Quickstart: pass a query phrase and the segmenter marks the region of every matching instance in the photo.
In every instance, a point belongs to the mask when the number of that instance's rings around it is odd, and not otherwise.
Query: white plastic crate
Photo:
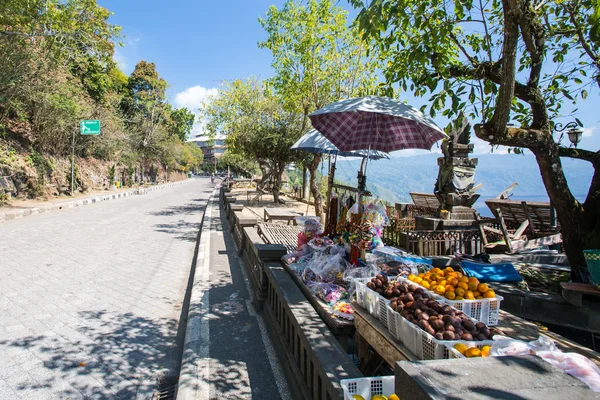
[[[376,292],[370,289],[365,284],[371,280],[367,278],[356,278],[355,281],[357,293],[357,301],[361,307],[362,307],[373,316],[379,319],[379,314],[380,306],[379,302],[381,296]],[[362,301],[358,299],[362,299]]]
[[[379,304],[378,317],[380,322],[381,322],[387,329],[389,325],[389,321],[387,309],[388,308],[391,301],[380,295],[376,293],[379,297],[378,304]]]
[[[354,400],[351,395],[358,394],[367,400],[376,395],[383,395],[387,397],[395,392],[394,386],[395,380],[394,376],[385,376],[383,377],[369,377],[353,379],[345,379],[340,381],[344,394],[344,400]]]
[[[463,343],[469,348],[476,347],[480,349],[483,346],[487,345],[491,346],[493,343],[492,339],[486,341],[480,341],[476,342],[470,341],[457,341],[445,343],[447,350],[449,360],[450,359],[455,359],[466,358],[461,353],[452,347],[458,343]]]
[[[459,342],[468,343],[475,345],[484,345],[492,341],[471,341],[467,342],[461,341],[441,341],[432,336],[404,318],[398,313],[388,307],[388,320],[390,323],[388,330],[393,337],[401,343],[420,360],[447,359],[450,357],[449,350],[446,345],[450,344],[450,347]]]
[[[445,303],[463,312],[470,317],[476,320],[484,323],[489,326],[496,326],[499,321],[499,317],[500,305],[503,297],[497,294],[495,298],[487,298],[476,300],[451,300],[445,299]]]
[[[364,299],[366,290],[368,289],[366,285],[367,279],[365,278],[358,278],[354,279],[356,291],[356,300],[359,305],[364,308],[365,308],[365,301]]]
[[[443,296],[441,296],[428,289],[405,278],[398,278],[399,281],[404,282],[412,286],[420,287],[432,298],[449,305],[456,309],[461,311],[471,318],[484,323],[489,326],[496,326],[499,321],[499,317],[500,305],[503,297],[497,294],[495,298],[488,298],[472,300],[449,300]]]

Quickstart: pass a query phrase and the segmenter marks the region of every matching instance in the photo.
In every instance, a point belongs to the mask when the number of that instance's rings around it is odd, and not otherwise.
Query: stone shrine
[[[451,132],[448,138],[443,141],[442,146],[443,157],[438,158],[439,173],[434,189],[434,193],[441,204],[435,217],[416,217],[416,230],[470,229],[475,226],[475,211],[471,206],[476,202],[480,195],[474,192],[475,188],[474,177],[478,159],[474,158],[470,159],[469,154],[473,152],[474,145],[470,143],[470,132],[471,126],[465,116],[461,114],[459,127]]]

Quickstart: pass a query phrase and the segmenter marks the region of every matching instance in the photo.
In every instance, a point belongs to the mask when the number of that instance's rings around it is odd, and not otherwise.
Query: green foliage
[[[375,74],[376,64],[366,57],[366,45],[361,42],[357,29],[348,27],[347,12],[340,7],[334,6],[331,0],[309,0],[306,5],[294,0],[288,0],[281,9],[271,5],[266,17],[258,20],[269,36],[266,40],[259,43],[259,47],[270,49],[273,54],[272,66],[276,73],[269,82],[281,96],[286,107],[307,117],[309,113],[339,99],[354,97],[374,93],[376,80]],[[305,128],[307,121],[305,120],[302,127]]]
[[[229,169],[232,174],[236,175],[240,175],[244,176],[249,177],[258,173],[258,164],[252,159],[236,153],[230,151],[226,151],[222,156],[218,158],[216,167],[218,171],[226,171]]]
[[[195,115],[190,111],[184,107],[170,112],[170,119],[169,123],[170,127],[170,132],[178,137],[182,141],[186,141],[188,136],[192,129],[194,124],[195,119]]]
[[[397,86],[403,91],[409,91],[418,96],[428,95],[429,105],[425,107],[432,117],[440,113],[449,119],[455,119],[461,111],[466,111],[473,120],[489,121],[494,113],[500,83],[499,72],[502,66],[500,58],[504,42],[504,16],[501,2],[425,0],[374,0],[367,6],[360,0],[350,0],[353,4],[361,9],[357,19],[361,31],[376,44],[374,51],[387,65],[383,71],[388,95]],[[592,42],[589,30],[594,0],[558,0],[539,3],[536,7],[522,6],[529,21],[521,26],[528,30],[522,36],[528,40],[519,44],[517,51],[517,79],[526,79],[523,84],[539,90],[545,101],[549,119],[559,116],[564,103],[587,98],[589,84],[596,82],[600,68],[597,43]],[[524,95],[517,93],[512,105],[511,117],[527,128],[533,123],[533,112]],[[536,50],[542,52],[540,60],[534,59]],[[591,56],[586,49],[589,44],[593,50]]]
[[[97,4],[97,0],[4,0],[0,9],[0,119],[6,137],[36,150],[34,157],[49,154],[63,157],[70,155],[73,137],[75,132],[75,154],[79,157],[94,157],[129,166],[139,165],[145,171],[159,164],[176,168],[192,168],[202,161],[198,150],[184,143],[193,123],[193,114],[184,109],[174,111],[165,99],[166,81],[160,77],[153,62],[140,61],[129,78],[113,62],[114,47],[120,37],[120,27],[108,23],[111,12]],[[103,133],[98,136],[83,136],[78,133],[79,121],[85,119],[100,119]],[[0,159],[6,159],[5,152],[0,149]]]
[[[109,167],[108,172],[107,178],[109,183],[109,186],[113,184],[115,180],[116,170],[116,165],[114,164]]]

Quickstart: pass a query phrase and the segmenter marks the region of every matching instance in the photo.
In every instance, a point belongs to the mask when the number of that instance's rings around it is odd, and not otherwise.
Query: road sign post
[[[80,123],[80,135],[100,135],[101,131],[101,125],[99,120],[81,120]],[[74,129],[72,139],[71,176],[71,195],[75,194],[74,193],[74,167],[75,163],[74,159],[75,147],[75,136],[76,132]]]

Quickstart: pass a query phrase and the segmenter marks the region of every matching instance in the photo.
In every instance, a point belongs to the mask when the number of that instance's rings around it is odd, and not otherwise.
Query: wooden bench
[[[583,303],[582,300],[584,295],[596,297],[600,298],[600,289],[590,284],[570,282],[561,282],[562,291],[562,295],[565,300],[574,306],[581,307]]]
[[[428,208],[432,208],[437,210],[440,206],[440,202],[434,194],[427,193],[411,192],[410,195],[412,199],[414,204],[419,207]]]
[[[562,243],[562,238],[559,232],[560,226],[552,227],[551,220],[551,208],[548,202],[537,202],[517,201],[501,199],[487,199],[486,204],[496,218],[484,220],[478,219],[478,224],[486,249],[490,250],[495,248],[506,250],[510,253],[522,250],[532,249]],[[489,243],[486,233],[495,233],[504,239],[504,243]],[[495,223],[500,228],[488,226]]]
[[[283,244],[289,254],[290,253],[297,251],[298,243],[298,235],[300,232],[300,228],[296,226],[270,223],[258,223],[258,232],[259,234],[267,244]]]
[[[273,208],[264,208],[264,222],[281,220],[279,221],[287,221],[288,225],[292,222],[296,225],[295,218],[303,215],[302,213],[298,213],[290,211],[285,209]]]

